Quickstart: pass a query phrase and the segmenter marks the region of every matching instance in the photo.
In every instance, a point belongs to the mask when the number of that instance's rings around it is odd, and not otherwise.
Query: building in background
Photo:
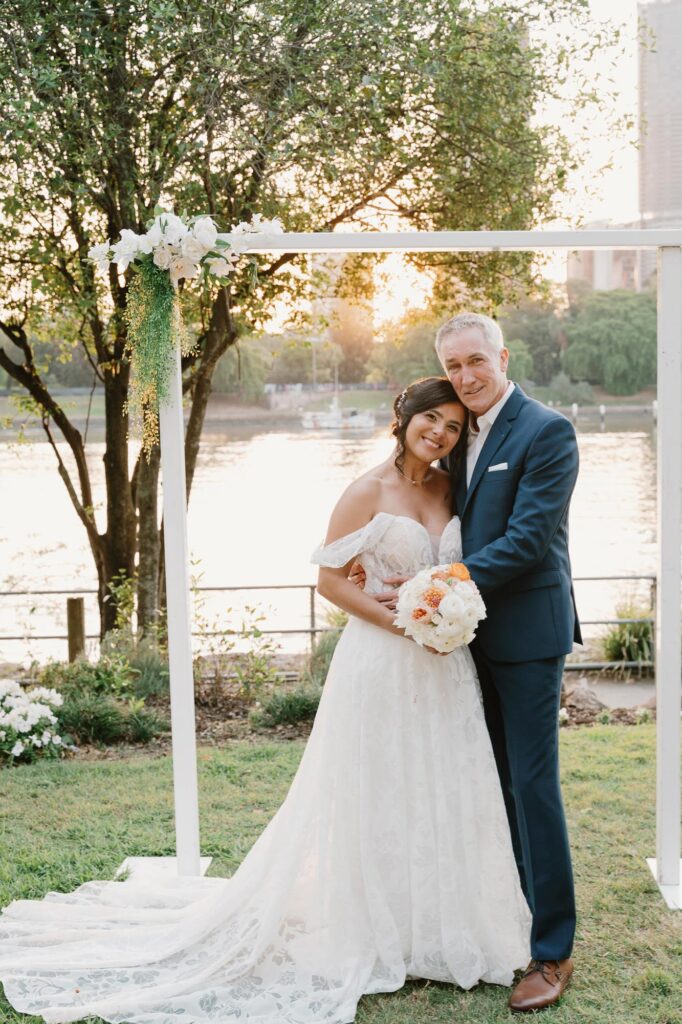
[[[637,3],[641,32],[638,56],[639,119],[639,197],[640,219],[634,223],[595,222],[585,226],[592,229],[645,228],[669,228],[682,226],[682,0],[654,0]],[[656,268],[655,251],[616,251],[597,250],[569,254],[567,279],[585,281],[595,290],[633,289],[638,291],[650,285]]]
[[[643,28],[639,56],[639,198],[641,226],[649,228],[669,228],[682,226],[682,0],[657,0],[638,4],[638,15]],[[642,252],[640,258],[640,279],[644,285],[655,270],[655,252]]]
[[[576,251],[568,254],[567,279],[585,281],[595,290],[604,291],[623,289],[640,291],[641,287],[640,268],[637,250],[609,250],[598,249]],[[609,230],[638,228],[640,223],[617,224],[606,220],[585,225],[585,229],[590,230],[610,229]]]

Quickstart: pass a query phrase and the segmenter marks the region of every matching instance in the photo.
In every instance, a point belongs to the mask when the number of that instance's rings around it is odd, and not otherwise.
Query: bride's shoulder
[[[339,499],[332,513],[327,534],[326,543],[356,531],[367,525],[374,515],[379,503],[382,490],[382,482],[375,470],[370,470],[354,481],[348,486]]]

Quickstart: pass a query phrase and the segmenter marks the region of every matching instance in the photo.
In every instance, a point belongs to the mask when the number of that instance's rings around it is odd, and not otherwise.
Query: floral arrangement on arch
[[[89,260],[103,273],[114,263],[120,273],[130,268],[136,272],[129,289],[125,315],[128,330],[126,354],[131,360],[133,370],[130,406],[142,419],[142,444],[147,457],[159,439],[158,406],[168,397],[173,348],[177,344],[182,355],[189,355],[193,349],[183,325],[178,289],[180,281],[204,277],[222,284],[234,270],[243,251],[239,238],[249,234],[274,235],[282,233],[283,227],[277,219],[267,220],[256,214],[250,222],[242,222],[227,232],[221,233],[212,217],[203,215],[187,219],[157,207],[145,233],[140,234],[125,228],[115,243],[108,241],[91,247],[88,253]]]

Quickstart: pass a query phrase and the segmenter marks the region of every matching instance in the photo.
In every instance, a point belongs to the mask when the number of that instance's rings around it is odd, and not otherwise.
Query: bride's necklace
[[[421,482],[412,479],[404,473],[400,466],[394,463],[396,469],[403,479],[413,486],[418,487],[422,487],[430,478],[432,474],[431,468],[428,469],[426,474]]]

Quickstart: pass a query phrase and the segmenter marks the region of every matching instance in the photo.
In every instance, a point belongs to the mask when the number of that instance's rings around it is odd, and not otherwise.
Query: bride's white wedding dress
[[[91,882],[68,894],[51,893],[43,901],[16,901],[0,917],[0,977],[13,1007],[53,1022],[73,1021],[89,1015],[136,1024],[222,1024],[233,1019],[261,1024],[344,1024],[353,1020],[361,995],[400,989],[407,976],[451,982],[468,989],[480,980],[509,985],[514,969],[527,963],[530,916],[519,885],[502,799],[469,650],[460,648],[447,657],[436,657],[407,640],[352,617],[338,644],[310,739],[287,798],[232,878]],[[315,552],[315,562],[337,567],[361,555],[369,592],[384,589],[381,578],[461,557],[459,521],[453,518],[439,540],[430,538],[422,524],[406,517],[380,513],[364,528]]]

